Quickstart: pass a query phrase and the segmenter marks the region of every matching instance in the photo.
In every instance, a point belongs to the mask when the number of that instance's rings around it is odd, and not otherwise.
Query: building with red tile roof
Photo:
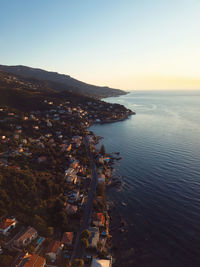
[[[32,227],[30,225],[18,238],[13,241],[15,242],[13,242],[15,246],[21,248],[19,247],[24,247],[26,246],[34,240],[38,235],[37,231]]]
[[[15,267],[44,267],[46,263],[46,262],[45,258],[42,257],[36,254],[31,255],[31,254],[26,253],[22,253],[22,254],[18,256],[17,260],[15,262],[12,266]]]
[[[60,242],[56,240],[52,240],[47,249],[46,255],[49,256],[50,260],[52,261],[56,261],[56,260],[59,255],[61,251],[63,246],[62,246],[61,242]]]
[[[17,223],[15,218],[9,219],[11,218],[6,218],[0,225],[0,232],[2,232],[5,236],[9,230],[13,227],[15,227],[16,223]]]
[[[93,216],[93,224],[98,227],[104,226],[105,224],[105,217],[103,213],[94,213]]]
[[[74,234],[73,232],[65,232],[62,237],[61,243],[68,246],[72,246],[72,245]]]

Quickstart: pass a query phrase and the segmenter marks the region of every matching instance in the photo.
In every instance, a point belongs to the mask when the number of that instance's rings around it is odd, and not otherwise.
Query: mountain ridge
[[[128,93],[124,91],[119,89],[110,88],[106,86],[99,86],[88,84],[86,83],[73,78],[69,75],[61,74],[57,72],[48,71],[38,68],[34,68],[26,66],[20,65],[12,66],[4,65],[0,65],[0,70],[17,75],[24,76],[22,77],[32,78],[40,80],[49,81],[59,83],[64,85],[67,87],[64,90],[73,92],[86,95],[91,97],[100,99],[103,98],[124,95]]]

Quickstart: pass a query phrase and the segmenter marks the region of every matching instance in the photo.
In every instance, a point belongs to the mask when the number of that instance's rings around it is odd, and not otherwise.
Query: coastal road
[[[96,165],[95,164],[94,159],[90,151],[89,146],[89,142],[87,137],[84,137],[84,141],[91,163],[91,177],[90,190],[88,194],[87,201],[84,208],[83,219],[82,224],[80,228],[80,230],[77,234],[72,255],[71,260],[72,261],[77,258],[83,258],[84,252],[84,250],[81,245],[80,238],[81,233],[90,226],[91,221],[92,217],[92,213],[93,201],[95,195],[96,189],[98,182],[97,175],[98,177]]]

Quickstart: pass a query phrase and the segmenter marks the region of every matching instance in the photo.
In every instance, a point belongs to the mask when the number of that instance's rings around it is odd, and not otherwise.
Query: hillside
[[[0,70],[0,107],[7,107],[25,112],[33,110],[38,110],[42,111],[50,107],[46,102],[52,101],[56,104],[67,101],[69,101],[73,107],[82,106],[88,106],[88,102],[91,102],[89,109],[94,111],[95,113],[97,108],[100,118],[101,116],[103,121],[107,117],[109,121],[109,119],[112,115],[114,116],[118,113],[126,114],[126,112],[131,113],[131,111],[126,109],[124,106],[117,104],[112,104],[113,108],[113,113],[109,110],[110,104],[98,99],[93,98],[83,94],[75,92],[72,90],[65,90],[66,86],[61,83],[59,83],[31,78],[24,77],[10,73],[5,72]],[[97,107],[100,105],[101,107],[98,111]]]
[[[109,88],[110,87],[103,87],[91,85],[77,80],[67,75],[56,73],[58,72],[53,72],[47,71],[40,69],[24,66],[18,65],[20,66],[10,66],[0,65],[0,70],[22,76],[24,77],[37,79],[41,80],[54,82],[59,83],[63,85],[62,90],[64,90],[77,93],[86,95],[91,97],[100,99],[102,98],[122,95],[126,94],[126,92],[121,90]],[[61,88],[54,88],[58,90]]]

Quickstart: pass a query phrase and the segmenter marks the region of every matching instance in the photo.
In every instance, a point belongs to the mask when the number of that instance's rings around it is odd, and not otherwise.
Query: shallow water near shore
[[[113,238],[118,256],[117,263],[124,267],[133,266],[160,266],[164,267],[172,266],[181,267],[188,266],[192,267],[200,266],[200,188],[200,91],[178,91],[174,92],[168,91],[149,91],[143,92],[138,91],[116,98],[104,99],[108,102],[122,104],[136,112],[136,116],[132,116],[127,120],[109,124],[95,125],[90,128],[95,134],[104,137],[103,142],[107,152],[119,152],[122,159],[115,164],[115,175],[122,176],[122,187],[120,191],[113,187],[109,192],[109,199],[113,201],[115,206],[112,216],[122,216],[127,223],[123,234],[115,229]]]

